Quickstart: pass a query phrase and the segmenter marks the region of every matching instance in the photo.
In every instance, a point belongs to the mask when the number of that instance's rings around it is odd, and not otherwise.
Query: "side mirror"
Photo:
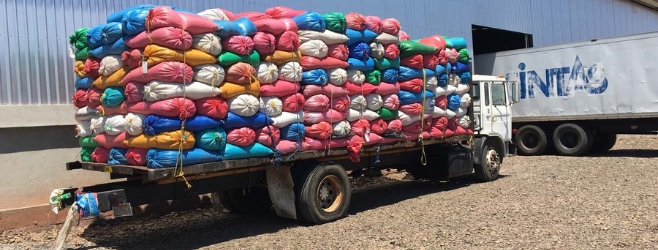
[[[512,103],[514,104],[519,102],[520,100],[520,83],[515,81],[514,82],[510,82],[511,84]]]

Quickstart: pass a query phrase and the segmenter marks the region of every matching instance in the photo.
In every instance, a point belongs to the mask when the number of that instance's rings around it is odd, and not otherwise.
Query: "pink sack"
[[[370,131],[370,123],[368,120],[364,119],[358,119],[358,120],[351,122],[350,123],[352,132],[357,135],[362,136],[367,132],[365,131]]]
[[[330,98],[325,95],[321,94],[317,94],[319,95],[314,95],[309,97],[306,101],[303,110],[307,112],[323,112],[327,111],[330,107]]]
[[[445,117],[441,117],[433,120],[432,127],[438,131],[442,132],[440,133],[435,132],[433,136],[435,138],[442,138],[449,137],[455,135],[455,131],[454,130],[449,128],[449,119]]]
[[[400,89],[402,90],[411,91],[409,92],[417,93],[421,93],[423,89],[423,79],[419,78],[414,78],[406,81],[400,82],[399,81]]]
[[[364,30],[366,27],[365,22],[365,18],[363,15],[356,13],[350,13],[346,15],[345,16],[346,20],[348,29],[356,30],[361,31],[359,30]]]
[[[232,65],[226,70],[224,81],[228,82],[240,84],[247,84],[257,80],[255,78],[256,73],[256,69],[250,64],[242,62],[239,62]]]
[[[183,83],[190,83],[193,78],[194,72],[190,66],[184,63],[171,61],[160,63],[148,69],[146,74],[142,74],[142,69],[138,68],[131,71],[121,80],[122,85],[130,82],[147,83],[155,80],[164,82]]]
[[[74,106],[78,108],[82,108],[87,106],[87,91],[84,89],[78,89],[80,90],[75,91],[73,95],[72,96],[72,101]]]
[[[457,62],[459,55],[459,54],[456,49],[452,48],[448,48],[450,49],[446,49],[446,57],[449,63],[454,64]]]
[[[102,59],[99,59],[94,57],[90,57],[85,61],[84,66],[85,71],[90,78],[95,79],[99,77],[100,77],[99,68],[100,70],[100,63]]]
[[[192,44],[192,36],[188,32],[178,28],[170,27],[164,27],[150,31],[150,39],[148,32],[144,31],[135,36],[124,39],[125,45],[131,48],[135,49],[140,48],[144,48],[151,44],[155,44],[163,46],[168,48],[180,50],[189,49]]]
[[[385,51],[384,57],[388,59],[395,59],[399,57],[400,56],[400,52],[398,47],[396,44],[392,43],[390,44],[384,45]]]
[[[441,65],[446,65],[448,62],[448,60],[446,56],[446,52],[445,50],[441,50],[437,52],[438,54],[438,63]]]
[[[260,87],[261,96],[266,97],[278,97],[290,95],[298,92],[301,88],[300,84],[298,83],[289,82],[284,80],[276,80],[275,82],[268,84],[261,84]]]
[[[446,97],[447,96],[443,95],[435,98],[435,106],[441,109],[445,110],[447,107],[448,102]]]
[[[261,32],[257,32],[252,39],[254,43],[254,50],[255,50],[261,55],[266,55],[273,54],[276,48],[276,40],[274,35],[267,33]]]
[[[423,55],[423,66],[424,68],[433,69],[439,64],[439,53],[434,53],[436,54]]]
[[[102,103],[100,99],[104,92],[104,91],[100,89],[95,87],[91,87],[86,93],[86,106],[93,108],[100,106]]]
[[[398,110],[400,107],[399,98],[397,94],[391,94],[382,97],[383,101],[383,107],[390,110]]]
[[[380,143],[383,139],[382,137],[374,133],[370,133],[368,137],[370,141],[366,142],[363,137],[356,135],[350,136],[347,138],[349,142],[349,144],[361,143],[366,146]]]
[[[119,105],[114,107],[106,107],[102,105],[95,108],[101,113],[101,114],[107,116],[121,114],[119,115],[124,115],[129,113],[128,108],[125,102],[124,102]]]
[[[245,147],[250,145],[254,143],[255,142],[256,134],[254,130],[248,127],[243,127],[241,128],[233,129],[227,132],[226,140],[226,144],[227,143],[238,146]]]
[[[402,130],[402,121],[398,119],[394,119],[387,122],[387,132],[400,133]]]
[[[306,13],[306,11],[299,10],[295,10],[287,7],[281,6],[275,6],[277,7],[268,8],[265,13],[270,16],[274,18],[292,18],[299,15]]]
[[[253,50],[255,45],[252,39],[247,36],[233,35],[228,37],[221,39],[221,42],[223,51],[228,51],[240,55],[249,55]]]
[[[381,34],[383,29],[383,26],[381,18],[377,16],[365,16],[365,20],[364,18],[366,29],[367,29],[377,34]]]
[[[333,129],[331,124],[325,121],[314,124],[309,125],[311,126],[306,126],[306,137],[307,137],[324,140],[330,139],[333,132]]]
[[[255,133],[257,137],[256,142],[260,143],[268,147],[272,147],[272,141],[274,141],[275,146],[280,140],[280,129],[276,127],[272,126],[265,126],[265,127],[255,130]]]
[[[299,48],[300,44],[297,33],[293,31],[286,31],[281,34],[277,36],[276,37],[276,50],[280,50],[288,52],[295,51]]]
[[[337,122],[343,120],[345,120],[346,114],[347,113],[342,113],[334,110],[332,109],[327,110],[329,111],[321,112],[304,112],[304,124],[315,124],[324,121],[330,123]]]
[[[342,43],[338,43],[340,44],[333,44],[328,46],[328,49],[327,56],[338,59],[343,61],[347,61],[349,55],[349,51],[348,46]]]
[[[392,94],[396,94],[399,92],[400,88],[399,84],[397,82],[395,83],[391,83],[381,82],[376,91],[373,92],[381,95],[383,95],[381,96]]]
[[[388,128],[388,124],[384,121],[381,119],[375,119],[377,120],[370,121],[370,130],[375,133],[381,135],[382,135],[386,132]]]
[[[312,85],[308,85],[304,87],[303,92],[304,96],[307,98],[311,96],[319,94],[323,94],[328,96],[339,97],[343,96],[350,95],[350,92],[346,89],[342,87],[336,86],[332,84],[329,84],[324,86]]]
[[[183,22],[184,27],[183,25],[182,29],[189,33],[193,35],[207,33],[211,33],[215,31],[219,28],[215,23],[210,20],[195,14],[186,13],[182,12],[178,12],[179,15]]]
[[[295,35],[298,30],[298,27],[295,21],[290,18],[280,18],[279,20],[286,26],[286,30],[288,31],[295,32]]]
[[[445,39],[442,36],[436,35],[421,39],[420,38],[419,43],[431,46],[438,49],[439,50],[444,50],[446,47],[446,43]]]
[[[252,22],[263,19],[271,19],[272,17],[264,13],[258,12],[246,12],[242,13],[238,13],[234,15],[236,20],[242,17],[245,17],[252,21]]]
[[[330,97],[331,104],[331,108],[341,113],[348,112],[350,104],[351,101],[349,96],[345,95],[347,96],[335,97]]]
[[[91,156],[91,158],[93,162],[102,163],[107,163],[109,159],[109,153],[110,149],[101,147],[96,147],[92,153]]]
[[[140,66],[143,59],[142,57],[143,49],[132,49],[130,50],[124,51],[121,55],[122,60],[124,64],[124,67],[127,67],[131,69],[135,69]]]
[[[129,164],[135,166],[146,166],[146,156],[148,151],[147,149],[135,148],[129,148],[125,156]]]
[[[279,20],[270,18],[271,19],[261,19],[253,21],[253,22],[257,29],[257,31],[261,32],[272,33],[270,34],[278,35],[286,31],[287,31],[287,27],[285,23]]]
[[[131,137],[129,136],[125,131],[117,135],[109,135],[105,133],[101,133],[101,134],[95,136],[93,139],[95,141],[102,147],[107,148],[128,148],[127,146],[123,144],[123,141]]]
[[[308,137],[305,137],[304,141],[302,142],[304,146],[305,150],[328,150],[336,148],[342,148],[346,147],[348,143],[347,139],[343,138],[332,139],[326,140],[320,140]]]
[[[306,150],[302,144],[304,143],[299,143],[295,141],[284,140],[280,140],[276,145],[276,149],[280,151],[281,153],[286,154],[290,154],[298,150],[302,151]]]
[[[410,37],[405,31],[401,30],[400,30],[398,35],[399,35],[400,42],[401,41],[410,41]]]
[[[400,63],[401,66],[409,67],[411,68],[418,69],[422,69],[423,67],[423,55],[419,54],[414,54],[416,55],[408,56],[410,57],[401,58]]]
[[[154,30],[158,28],[165,27],[173,27],[183,29],[184,27],[183,20],[178,12],[169,7],[165,6],[161,6],[150,9],[146,17],[146,25],[150,30]]]
[[[185,98],[173,98],[164,100],[152,102],[141,102],[130,104],[128,106],[128,110],[129,112],[147,115],[151,115],[151,114],[164,116],[171,117],[177,117],[181,120],[193,116],[196,112],[196,108],[193,101]]]
[[[134,103],[144,101],[144,83],[128,82],[130,83],[126,84],[124,94],[126,95],[126,99],[125,102],[128,103]]]
[[[315,57],[309,56],[302,56],[300,64],[305,72],[306,71],[316,69],[321,69],[328,70],[336,68],[346,68],[350,65],[345,61],[331,57],[327,57],[320,59]]]
[[[421,131],[421,121],[415,121],[408,125],[402,127],[402,131],[413,132],[415,133]],[[431,117],[429,117],[424,119],[424,123],[422,127],[423,130],[425,131],[429,131],[432,126],[432,121]]]
[[[344,85],[345,89],[349,92],[349,95],[361,94],[365,96],[366,95],[373,93],[371,92],[376,92],[378,89],[378,87],[372,84],[368,83],[364,83],[360,85],[347,81]]]
[[[196,110],[196,114],[209,117],[213,119],[222,119],[226,117],[228,112],[228,105],[225,100],[219,97],[211,97],[195,100],[194,103]]]
[[[403,131],[401,132],[404,137],[403,136],[402,141],[417,141],[421,133],[419,132],[411,132]],[[424,140],[425,139],[429,139],[433,138],[430,132],[426,131],[424,131],[422,132]]]
[[[389,18],[382,20],[382,32],[394,35],[397,35],[400,31],[401,26],[399,22],[399,21],[394,18]]]
[[[282,111],[295,113],[303,109],[304,106],[306,101],[305,97],[300,93],[296,93],[294,94],[288,95],[280,98],[283,104]]]

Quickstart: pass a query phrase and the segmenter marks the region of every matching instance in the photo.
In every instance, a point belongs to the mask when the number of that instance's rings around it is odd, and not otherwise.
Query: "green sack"
[[[195,146],[207,150],[224,150],[226,145],[226,133],[224,129],[220,127],[215,127],[208,129],[204,130],[194,133],[195,141],[196,139]]]
[[[374,85],[379,85],[381,81],[381,72],[378,70],[373,70],[371,71],[363,72],[363,73],[365,77],[365,82],[370,83]]]
[[[238,55],[234,53],[225,51],[221,53],[218,57],[218,62],[221,66],[226,67],[228,67],[236,63],[241,62],[248,63],[255,67],[257,69],[260,63],[260,56],[254,49],[250,55]]]
[[[79,146],[83,148],[94,148],[99,146],[99,144],[94,140],[93,139],[94,136],[89,136],[85,137],[80,137],[78,141],[79,142]],[[92,150],[93,152],[93,149]]]
[[[75,60],[78,61],[84,61],[88,59],[89,57],[88,51],[88,47],[86,47],[84,48],[74,52],[75,56]]]
[[[411,56],[418,54],[427,55],[436,53],[437,49],[431,46],[423,44],[413,41],[401,41],[399,47],[398,47],[400,51],[400,58],[403,58]]]
[[[452,43],[449,39],[450,38],[444,37],[444,39],[446,42],[446,48],[453,48],[453,44]]]
[[[92,153],[95,149],[95,147],[83,147],[81,150],[80,154],[81,156],[81,160],[85,162],[90,162],[92,161],[91,156]]]
[[[343,13],[339,12],[331,12],[321,15],[324,20],[326,24],[326,29],[335,32],[343,34],[345,33],[347,25],[346,19]]]
[[[101,101],[104,107],[114,107],[118,106],[126,100],[125,92],[125,88],[123,87],[108,87],[101,96]]]
[[[69,36],[69,42],[76,50],[80,50],[88,47],[88,44],[86,35],[89,28],[82,28],[77,30],[73,33],[73,34]]]
[[[385,121],[394,120],[394,119],[398,119],[398,110],[391,110],[384,108],[382,108],[376,111],[376,113],[380,115],[380,118]]]
[[[383,71],[390,68],[399,68],[400,66],[400,58],[393,59],[383,58],[381,59],[374,59],[375,64],[375,68],[380,71]]]
[[[459,56],[458,61],[461,62],[465,63],[469,62],[471,58],[470,57],[469,53],[467,49],[462,49],[460,50],[459,51]]]

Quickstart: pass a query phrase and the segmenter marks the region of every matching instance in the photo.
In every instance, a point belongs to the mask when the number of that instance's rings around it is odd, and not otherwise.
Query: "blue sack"
[[[98,202],[96,196],[92,193],[86,193],[84,194],[77,194],[76,197],[76,202],[78,206],[78,212],[83,215],[81,216],[84,218],[91,216],[97,216],[99,215]]]
[[[125,51],[129,49],[124,43],[123,37],[119,39],[112,44],[102,45],[102,46],[92,50],[88,53],[95,57],[101,59],[108,55],[120,55]]]
[[[393,59],[383,58],[381,59],[372,59],[374,60],[375,68],[380,71],[382,71],[388,69],[396,69],[400,67],[400,58]]]
[[[361,42],[369,43],[377,37],[376,33],[366,29],[359,31],[350,29],[346,29],[345,35],[350,39],[345,43],[348,46]]]
[[[463,73],[459,74],[460,79],[461,81],[459,82],[463,84],[467,84],[469,83],[471,79],[471,76],[470,72],[462,72]]]
[[[348,70],[359,70],[363,72],[370,71],[374,70],[374,60],[371,58],[366,59],[368,60],[363,61],[358,59],[352,58],[348,58],[348,62],[349,66],[345,69]]]
[[[438,79],[438,83],[436,84],[440,87],[445,87],[447,86],[448,78],[448,74],[444,73],[442,74],[441,74],[437,77]]]
[[[110,107],[116,107],[123,103],[126,99],[125,92],[125,88],[123,87],[109,87],[104,90],[104,91],[100,98],[103,105],[103,106]]]
[[[104,44],[102,40],[103,29],[106,24],[101,24],[87,30],[87,35],[86,33],[87,41],[88,44],[91,50],[99,47],[103,45]]]
[[[367,60],[370,56],[370,52],[371,52],[370,48],[368,44],[363,42],[360,42],[348,47],[349,51],[349,55],[348,53],[349,58],[354,58],[363,61],[363,60]]]
[[[467,40],[461,37],[455,37],[453,38],[448,38],[447,44],[451,44],[453,48],[457,50],[458,51],[462,49],[467,48]]]
[[[113,44],[118,40],[124,36],[121,22],[113,22],[105,25],[102,29],[102,35],[101,39],[104,45],[105,44]]]
[[[398,81],[398,76],[399,72],[398,68],[390,68],[383,71],[381,71],[382,77],[381,76],[381,81],[387,83],[397,83]]]
[[[76,90],[83,89],[88,89],[92,87],[92,83],[94,81],[88,77],[82,78],[80,78],[76,76],[75,82],[74,87],[75,85]]]
[[[303,71],[302,74],[301,85],[317,85],[322,86],[327,85],[329,81],[328,82],[329,77],[325,70],[321,69],[313,69],[315,70]]]
[[[223,150],[226,145],[226,133],[224,129],[220,127],[216,127],[204,130],[194,133],[195,143],[195,147],[202,148],[208,150]]]
[[[137,5],[109,14],[107,18],[107,23],[116,22],[122,22],[123,17],[129,12],[136,9],[144,9],[149,10],[155,7],[157,7],[157,5],[143,4],[139,4],[141,5]]]
[[[181,126],[181,122],[178,117],[173,118],[157,115],[149,115],[144,119],[143,124],[143,130],[145,134],[150,135],[156,135],[165,132],[169,132],[173,131],[180,130]],[[196,132],[211,128],[220,126],[223,122],[222,120],[217,120],[204,116],[199,115],[190,117],[185,120],[185,129],[194,132]]]
[[[298,141],[303,140],[305,135],[306,131],[305,127],[303,123],[293,123],[281,128],[280,129],[280,138],[285,140],[294,141]]]
[[[123,29],[124,33],[129,36],[133,36],[138,34],[146,30],[145,22],[150,9],[133,9],[125,14],[122,19]]]
[[[311,30],[323,32],[326,28],[326,24],[324,20],[321,15],[315,12],[306,12],[306,13],[293,17],[292,19],[296,24],[299,30]]]
[[[435,68],[435,73],[438,75],[445,74],[449,74],[451,71],[452,67],[450,63],[445,64],[447,65],[437,65]]]
[[[470,63],[466,63],[458,62],[456,64],[451,66],[451,72],[459,74],[459,73],[466,72],[470,70]]]
[[[228,111],[227,117],[223,119],[224,123],[223,123],[222,127],[226,130],[243,127],[249,127],[253,129],[258,129],[272,124],[274,122],[268,116],[260,112],[252,116],[248,117],[243,117]]]
[[[146,157],[147,163],[147,167],[152,168],[160,168],[175,167],[179,156],[179,151],[177,150],[157,149],[153,148],[148,150]],[[188,150],[183,150],[182,155],[182,162],[183,166],[208,162],[221,161],[223,158],[220,151],[207,150],[196,147]]]
[[[252,21],[245,17],[241,17],[234,21],[216,20],[212,20],[219,28],[213,33],[222,38],[224,38],[233,35],[238,35],[245,36],[254,35],[257,31],[256,27]]]
[[[254,143],[246,147],[242,147],[230,144],[226,144],[225,151],[224,149],[223,154],[224,160],[228,160],[239,159],[261,157],[270,156],[273,154],[273,150],[259,143]]]
[[[121,148],[112,148],[109,152],[108,164],[113,165],[129,165],[128,161],[126,157],[127,149]]]
[[[423,99],[423,95],[422,91],[419,93],[414,93],[409,91],[401,90],[398,93],[398,94],[400,105],[405,105],[415,103],[422,103]],[[425,99],[433,99],[435,98],[435,94],[433,92],[425,90]]]
[[[456,112],[460,106],[461,102],[461,98],[456,94],[452,94],[447,96],[448,106],[447,104],[448,109],[449,109]]]
[[[423,77],[423,70],[425,73],[425,78],[430,78],[428,77],[436,76],[436,74],[434,70],[424,69],[416,69],[404,66],[400,66],[399,69],[398,81],[407,81],[415,78],[419,78],[422,79]]]

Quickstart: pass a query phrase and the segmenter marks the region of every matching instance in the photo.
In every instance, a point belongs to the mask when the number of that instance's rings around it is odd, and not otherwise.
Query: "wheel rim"
[[[491,174],[495,174],[497,173],[500,166],[500,158],[498,152],[494,149],[490,149],[487,151],[486,158],[486,165],[488,170]]]
[[[324,212],[329,213],[335,212],[338,208],[342,202],[343,197],[342,186],[343,185],[337,177],[333,175],[325,176],[319,184],[317,191],[317,202]]]

